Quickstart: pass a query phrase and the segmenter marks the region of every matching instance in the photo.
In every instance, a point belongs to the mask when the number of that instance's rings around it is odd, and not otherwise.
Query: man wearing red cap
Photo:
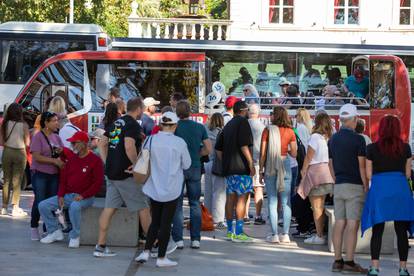
[[[70,138],[66,140],[71,143],[73,151],[66,154],[67,160],[65,167],[61,171],[58,195],[40,202],[39,209],[41,216],[46,225],[49,234],[40,241],[43,243],[50,243],[64,239],[62,231],[59,227],[57,219],[54,214],[57,209],[62,210],[66,206],[69,210],[69,215],[72,226],[72,230],[69,233],[70,240],[69,245],[70,249],[79,247],[79,242],[81,215],[81,209],[91,206],[93,203],[95,194],[97,194],[103,183],[103,164],[102,160],[88,149],[88,145],[89,139],[88,134],[82,131],[78,131]]]
[[[234,96],[230,96],[226,98],[225,102],[226,112],[223,113],[224,122],[224,126],[225,125],[232,119],[234,115],[233,111],[233,107],[236,102],[240,100],[236,97]]]

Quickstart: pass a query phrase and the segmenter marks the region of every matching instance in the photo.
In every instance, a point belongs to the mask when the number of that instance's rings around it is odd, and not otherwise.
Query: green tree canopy
[[[75,23],[93,23],[102,26],[109,35],[115,37],[123,37],[128,35],[128,17],[131,12],[131,0],[91,0],[92,7],[88,9],[85,5],[85,0],[74,0],[75,9],[74,14],[74,19]],[[49,22],[64,23],[68,21],[69,15],[69,0],[0,0],[0,22],[15,21]],[[183,12],[183,0],[137,0],[138,6],[138,15],[142,17],[173,17]],[[226,0],[206,0],[206,11],[211,14],[213,18],[226,18]]]

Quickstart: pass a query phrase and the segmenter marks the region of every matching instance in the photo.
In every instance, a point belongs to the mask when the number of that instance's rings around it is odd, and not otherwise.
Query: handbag
[[[207,208],[201,202],[200,206],[201,212],[201,231],[214,231],[214,224],[212,216]],[[187,225],[187,229],[190,229],[191,226],[189,222]]]
[[[218,176],[224,176],[223,169],[222,159],[219,159],[216,152],[215,151],[212,167],[212,174]],[[222,132],[221,132],[216,136],[222,135]]]
[[[146,182],[150,175],[151,171],[150,165],[152,140],[153,136],[149,136],[144,143],[138,156],[137,161],[134,167],[133,172],[134,178],[136,182],[140,184],[144,184]],[[144,147],[146,146],[149,141],[149,148]]]

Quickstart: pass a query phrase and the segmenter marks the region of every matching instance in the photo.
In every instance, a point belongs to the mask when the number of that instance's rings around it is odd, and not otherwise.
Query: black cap
[[[248,110],[248,106],[246,102],[244,101],[239,101],[234,104],[233,109],[235,114],[239,114],[240,112],[244,110]]]

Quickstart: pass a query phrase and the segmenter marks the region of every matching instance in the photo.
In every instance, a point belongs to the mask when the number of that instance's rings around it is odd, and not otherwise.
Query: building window
[[[359,0],[333,0],[334,2],[334,24],[343,25],[347,24],[351,25],[355,25],[359,24]]]
[[[414,1],[408,0],[399,0],[399,24],[402,25],[411,25],[413,24],[412,15],[412,2]]]
[[[294,8],[294,0],[269,0],[269,23],[282,24],[293,24]]]

